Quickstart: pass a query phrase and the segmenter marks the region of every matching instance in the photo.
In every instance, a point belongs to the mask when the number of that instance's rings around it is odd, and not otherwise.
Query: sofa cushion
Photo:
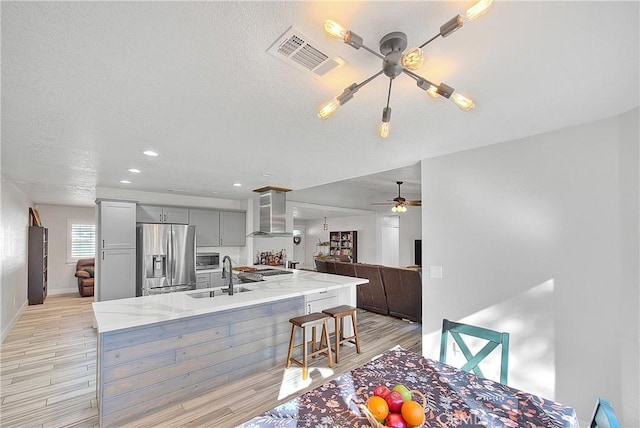
[[[388,308],[385,290],[380,271],[379,266],[357,263],[352,265],[354,265],[357,277],[368,279],[370,283],[359,285],[357,289],[357,306],[363,309],[386,315],[388,314]]]
[[[83,270],[88,273],[92,279],[94,276],[94,267],[84,267]]]
[[[421,322],[422,318],[422,280],[419,272],[407,269],[388,267],[379,267],[381,272],[386,294],[389,314],[402,318],[417,322]]]

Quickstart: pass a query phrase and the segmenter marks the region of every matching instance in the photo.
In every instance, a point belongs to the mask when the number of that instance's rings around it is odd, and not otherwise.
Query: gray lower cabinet
[[[212,287],[224,287],[222,286],[228,285],[228,279],[226,280],[222,278],[222,273],[221,271],[219,272],[213,272],[210,274]]]
[[[98,272],[96,292],[97,297],[96,301],[102,301],[126,298],[136,297],[136,285],[135,281],[136,261],[136,248],[131,249],[109,250],[104,250],[100,252],[100,268]]]
[[[174,207],[167,207],[147,205],[137,205],[136,220],[139,223],[157,223],[180,224],[189,224],[189,212],[188,208]]]
[[[246,245],[246,212],[224,212],[220,212],[220,246],[242,246]]]
[[[199,289],[210,288],[213,286],[211,280],[211,273],[196,273],[196,288]]]
[[[196,246],[200,247],[211,246],[220,246],[220,211],[191,209],[189,213],[189,224],[196,226]]]

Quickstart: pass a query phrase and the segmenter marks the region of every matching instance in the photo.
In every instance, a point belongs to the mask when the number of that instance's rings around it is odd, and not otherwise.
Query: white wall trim
[[[78,293],[78,288],[76,287],[74,288],[66,288],[51,290],[51,292],[48,292],[48,295],[54,295],[71,294]]]
[[[0,343],[3,343],[4,341],[11,331],[13,327],[17,322],[20,318],[26,309],[27,305],[28,307],[27,301],[24,301],[22,305],[18,310],[15,315],[11,320],[3,331],[2,331],[0,339]]]

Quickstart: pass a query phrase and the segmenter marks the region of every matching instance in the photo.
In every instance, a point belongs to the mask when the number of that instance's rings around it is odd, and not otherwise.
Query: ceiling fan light
[[[317,117],[321,119],[327,119],[333,115],[336,111],[340,105],[340,102],[336,99],[332,100],[324,103],[319,106],[317,114]]]
[[[326,32],[330,37],[341,40],[346,41],[348,31],[338,23],[329,19],[324,22],[324,28]]]
[[[422,65],[424,61],[424,57],[422,49],[418,47],[409,49],[403,56],[402,59],[402,63],[404,67],[411,70],[415,70],[419,69]]]
[[[402,205],[398,207],[398,212],[402,212],[403,213],[407,211],[407,208],[403,205]]]
[[[397,212],[399,207],[397,206],[393,206],[391,209],[391,211],[395,213],[396,212]]]
[[[474,5],[466,10],[464,18],[468,21],[473,20],[481,16],[487,12],[492,4],[492,0],[480,0]]]
[[[454,92],[451,97],[451,98],[457,107],[458,106],[461,110],[466,111],[473,109],[475,106],[475,104],[473,100],[457,92]]]

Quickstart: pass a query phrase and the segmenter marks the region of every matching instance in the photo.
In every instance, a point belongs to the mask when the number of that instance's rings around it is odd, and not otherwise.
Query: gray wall
[[[639,426],[640,381],[639,370],[640,315],[639,278],[639,225],[638,194],[639,190],[638,119],[639,109],[620,116],[518,140],[422,161],[423,239],[423,264],[443,266],[443,279],[433,279],[424,274],[423,328],[425,356],[436,357],[442,318],[478,323],[511,333],[510,385],[575,407],[582,422],[589,420],[597,396],[611,400],[624,426]]]
[[[1,280],[0,287],[1,317],[1,342],[5,339],[14,323],[18,320],[27,305],[27,252],[30,200],[11,183],[2,178],[1,182],[0,231]]]

